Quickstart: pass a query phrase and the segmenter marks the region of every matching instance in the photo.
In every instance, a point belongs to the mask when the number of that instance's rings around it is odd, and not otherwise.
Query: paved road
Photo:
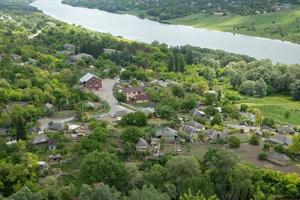
[[[104,100],[107,101],[110,106],[110,112],[103,115],[102,114],[103,118],[105,116],[111,116],[117,112],[117,111],[121,111],[124,110],[128,112],[133,112],[132,110],[120,105],[117,100],[114,96],[113,93],[113,89],[114,85],[118,83],[119,80],[117,79],[103,79],[102,82],[102,89],[101,89],[98,91],[94,91],[94,93]]]

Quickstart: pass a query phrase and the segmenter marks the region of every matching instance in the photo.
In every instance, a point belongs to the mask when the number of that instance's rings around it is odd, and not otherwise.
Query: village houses
[[[92,90],[98,90],[102,88],[102,80],[100,78],[93,74],[89,73],[85,74],[80,80],[80,84],[87,88],[87,89]]]

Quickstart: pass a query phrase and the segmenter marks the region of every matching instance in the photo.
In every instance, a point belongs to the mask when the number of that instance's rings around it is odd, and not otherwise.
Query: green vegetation
[[[300,125],[300,105],[299,101],[295,101],[288,97],[284,96],[269,96],[271,97],[258,98],[254,98],[248,97],[244,99],[239,101],[241,103],[245,103],[250,106],[253,106],[259,109],[264,116],[271,118],[282,124],[287,124]],[[290,113],[290,117],[288,119],[284,116],[287,111],[291,112]]]
[[[229,32],[248,35],[291,41],[296,43],[300,43],[300,22],[299,20],[300,16],[299,1],[281,1],[277,0],[267,1],[245,1],[247,0],[231,1],[220,0],[216,1],[202,1],[198,0],[194,1],[189,0],[184,2],[178,0],[176,1],[161,0],[157,1],[150,0],[137,3],[132,0],[104,1],[96,0],[92,1],[78,0],[65,0],[62,2],[76,6],[80,6],[92,8],[96,8],[112,12],[126,13],[138,16],[142,18],[146,17],[153,20],[157,20],[165,23],[180,24],[192,26],[199,28],[204,28]]]
[[[299,22],[300,15],[300,11],[299,6],[293,9],[276,12],[246,16],[232,15],[221,16],[202,14],[204,13],[195,14],[179,18],[168,20],[167,22],[174,24],[180,24],[192,26],[199,28],[203,28],[241,34],[255,36],[284,40],[291,41],[296,43],[300,43],[300,34],[299,36],[300,28],[300,20]]]
[[[280,98],[292,108],[297,104],[298,95],[299,65],[274,65],[269,61],[260,61],[244,56],[189,46],[169,48],[164,44],[154,43],[150,45],[131,41],[127,41],[60,22],[33,10],[25,3],[21,5],[15,3],[13,7],[1,7],[0,14],[0,193],[0,199],[9,200],[69,200],[73,199],[86,200],[140,200],[239,199],[300,199],[300,178],[298,174],[259,168],[262,164],[257,158],[263,147],[248,145],[249,134],[242,134],[240,128],[230,128],[228,122],[236,123],[277,126],[278,119],[260,111],[259,102],[279,104]],[[137,93],[149,95],[149,102],[143,107],[133,104],[128,106],[140,111],[124,114],[121,118],[108,115],[98,115],[108,110],[108,103],[99,98],[102,91],[89,91],[78,79],[88,72],[93,73],[102,79],[106,78],[118,82],[114,89],[119,100],[130,104],[123,89],[133,87],[142,88]],[[268,148],[287,155],[296,163],[296,159],[299,154],[299,137],[294,137],[290,149],[278,144]],[[292,109],[288,114],[285,109],[281,114],[285,120],[296,121],[297,117]],[[53,120],[72,113],[71,123]],[[298,172],[299,168],[292,164],[287,172]],[[143,112],[149,107],[156,112],[149,115]],[[252,165],[245,163],[250,156],[255,157]],[[264,97],[284,92],[290,92],[283,96]],[[196,130],[190,129],[188,125],[197,126]],[[253,115],[257,118],[253,120],[246,117]],[[260,138],[252,139],[256,145]],[[287,168],[273,167],[282,171]],[[243,95],[255,96],[247,99]],[[242,150],[249,147],[252,152]],[[241,161],[235,154],[241,155]],[[63,125],[55,128],[54,124]]]

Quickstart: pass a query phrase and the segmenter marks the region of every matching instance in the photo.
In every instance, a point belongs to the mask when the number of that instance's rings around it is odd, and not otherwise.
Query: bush
[[[274,151],[280,153],[284,153],[284,149],[283,145],[279,144],[278,144],[274,146]]]
[[[264,152],[262,152],[258,155],[258,159],[261,160],[266,160],[267,156],[268,155]]]
[[[229,147],[232,148],[239,148],[240,146],[240,139],[239,138],[235,136],[231,136],[229,140]]]
[[[263,150],[265,151],[269,151],[269,150],[271,146],[269,143],[264,143]]]
[[[256,135],[252,135],[249,141],[249,144],[254,145],[259,145],[259,139]]]
[[[139,112],[131,113],[130,113],[122,117],[122,119],[120,123],[121,125],[125,125],[140,126],[146,126],[147,124],[148,117],[142,112],[138,111]]]
[[[241,112],[247,112],[249,110],[249,106],[246,104],[241,104],[240,109]]]

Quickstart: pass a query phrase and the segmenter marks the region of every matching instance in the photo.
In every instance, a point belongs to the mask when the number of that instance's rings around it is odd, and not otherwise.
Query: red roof
[[[139,94],[134,97],[136,101],[145,101],[150,99],[150,96],[147,94]]]

